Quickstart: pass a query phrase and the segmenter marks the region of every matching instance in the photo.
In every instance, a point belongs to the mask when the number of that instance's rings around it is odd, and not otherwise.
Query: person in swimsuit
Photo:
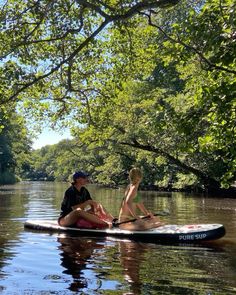
[[[144,230],[157,227],[163,225],[160,221],[160,219],[156,217],[148,210],[146,208],[143,203],[140,195],[138,191],[139,186],[142,179],[142,171],[138,168],[132,168],[129,173],[129,177],[130,183],[127,188],[125,192],[125,197],[123,198],[119,214],[119,223],[125,222],[125,223],[119,225],[120,229],[137,230]],[[149,216],[151,218],[143,219],[135,212],[139,209],[145,216]],[[131,222],[127,222],[127,221],[134,219],[137,219]]]
[[[60,215],[58,219],[58,224],[61,226],[75,226],[85,228],[100,228],[111,227],[113,216],[108,213],[103,207],[103,206],[92,199],[89,192],[84,186],[89,182],[88,177],[89,175],[81,171],[79,171],[74,173],[73,177],[73,181],[70,186],[65,192],[63,200],[61,204],[61,210]]]

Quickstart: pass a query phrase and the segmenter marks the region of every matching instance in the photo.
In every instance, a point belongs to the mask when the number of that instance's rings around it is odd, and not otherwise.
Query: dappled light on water
[[[26,219],[56,219],[59,213],[60,205],[64,190],[68,187],[68,183],[55,183],[40,182],[36,183],[24,183],[0,188],[0,243],[1,247],[0,258],[0,293],[4,295],[9,294],[135,294],[160,294],[171,295],[175,294],[202,295],[231,295],[236,294],[236,211],[236,199],[210,198],[191,194],[175,193],[141,192],[145,205],[153,211],[169,210],[170,214],[162,217],[163,222],[180,224],[207,223],[224,223],[226,230],[226,236],[215,241],[194,244],[164,245],[156,243],[144,243],[108,237],[101,238],[81,237],[58,233],[41,232],[33,230],[25,230],[23,224]],[[115,215],[118,211],[123,194],[123,189],[117,190],[98,188],[92,185],[89,189],[93,197],[103,203],[107,209]]]

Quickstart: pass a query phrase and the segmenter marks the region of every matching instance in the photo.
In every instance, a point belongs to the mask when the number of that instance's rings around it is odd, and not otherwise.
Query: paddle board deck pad
[[[157,228],[143,231],[133,231],[120,229],[116,227],[109,229],[83,229],[72,227],[63,227],[58,225],[57,221],[43,220],[27,220],[24,225],[25,229],[26,228],[42,231],[55,232],[65,232],[72,233],[77,235],[90,236],[112,236],[122,238],[131,239],[150,242],[181,243],[191,243],[203,241],[207,241],[219,239],[225,235],[225,227],[221,224],[205,224],[173,225],[164,225]]]

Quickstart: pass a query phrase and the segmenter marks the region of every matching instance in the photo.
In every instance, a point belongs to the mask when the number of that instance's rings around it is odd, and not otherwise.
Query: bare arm
[[[88,200],[80,204],[73,206],[72,209],[74,210],[79,208],[83,210],[88,206],[91,206],[93,209],[94,211],[96,207],[97,208],[99,205],[98,203],[92,200]]]
[[[151,212],[147,210],[143,203],[144,202],[141,202],[137,204],[138,209],[139,208],[142,213],[144,213],[144,215],[150,215],[151,218],[153,216]]]

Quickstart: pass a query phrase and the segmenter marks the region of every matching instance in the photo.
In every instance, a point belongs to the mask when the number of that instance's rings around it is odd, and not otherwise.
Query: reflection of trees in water
[[[225,259],[225,251],[216,241],[211,243],[204,243],[197,245],[193,245],[189,244],[157,246],[160,247],[160,251],[148,251],[144,264],[144,268],[149,269],[148,276],[149,283],[145,284],[145,288],[155,289],[157,293],[166,291],[166,294],[186,294],[190,295],[203,294],[215,294],[226,295],[233,294],[227,288],[227,282],[225,279],[228,273],[232,273],[232,270],[228,270],[229,264],[229,260]],[[224,288],[228,291],[222,291]],[[232,285],[231,281],[228,286]],[[233,285],[235,287],[235,279]],[[148,262],[149,266],[145,263]]]
[[[12,259],[12,254],[11,254],[4,250],[8,247],[5,245],[8,245],[8,240],[4,238],[0,237],[0,280],[4,277],[8,275],[3,271],[1,270],[10,262],[6,262]],[[0,294],[1,292],[1,284],[0,286]],[[5,234],[4,237],[6,236]],[[1,223],[0,225],[1,227]]]
[[[95,249],[101,248],[105,247],[100,244],[95,240],[91,239],[67,237],[58,237],[58,241],[61,245],[58,247],[61,251],[60,256],[61,254],[61,266],[66,269],[62,272],[65,274],[71,275],[74,281],[69,285],[69,290],[73,291],[77,291],[88,287],[88,278],[85,278],[83,272],[87,267],[89,263],[89,260]]]
[[[18,243],[19,239],[19,235],[22,230],[22,225],[21,221],[16,219],[25,215],[26,207],[21,204],[25,202],[26,198],[22,189],[15,185],[10,185],[8,186],[0,187],[0,274],[0,278],[6,275],[1,270],[4,267],[9,264],[15,255],[14,251],[11,251],[11,249],[14,245]]]
[[[125,280],[128,284],[130,288],[130,292],[128,293],[123,293],[132,295],[130,294],[136,295],[141,294],[142,280],[140,280],[140,266],[143,259],[143,257],[145,253],[150,247],[146,244],[130,241],[120,241],[119,243],[120,257],[120,261],[123,268],[124,276]]]

